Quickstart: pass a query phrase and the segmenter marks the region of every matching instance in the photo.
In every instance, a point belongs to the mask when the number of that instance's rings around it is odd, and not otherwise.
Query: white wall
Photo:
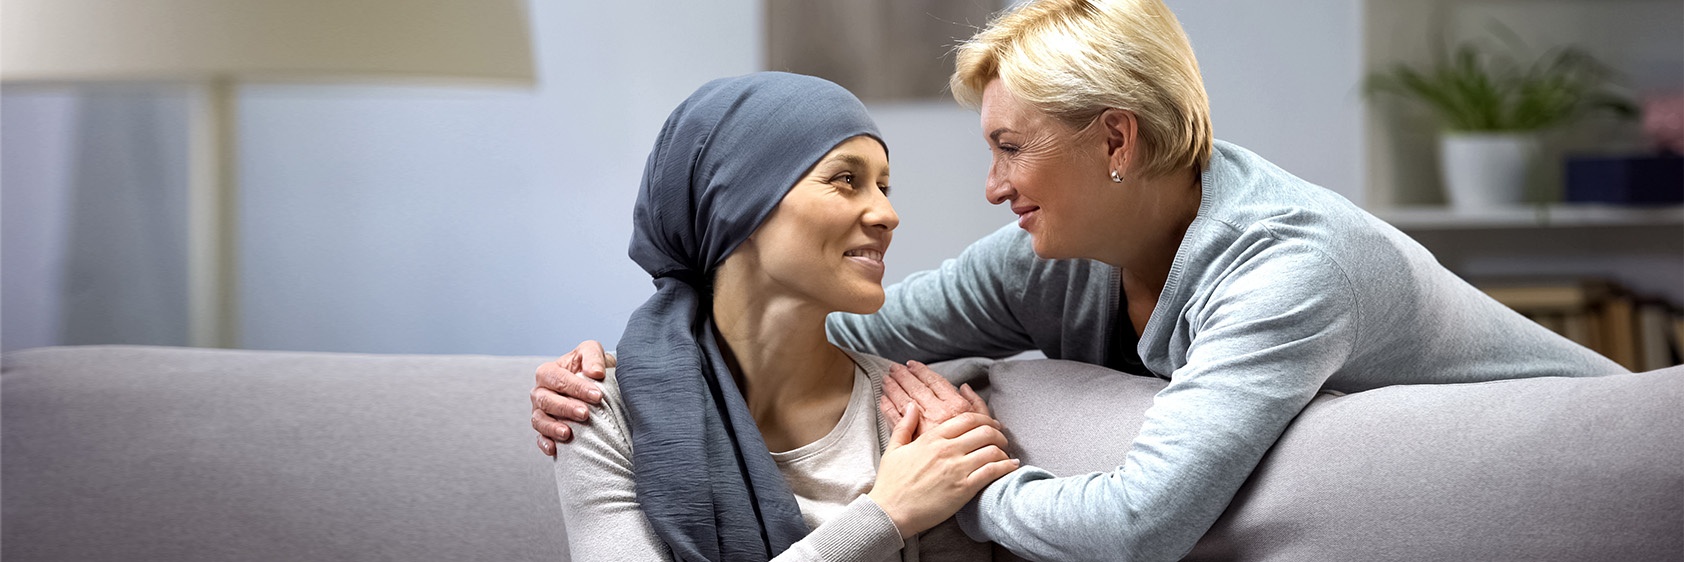
[[[61,87],[7,87],[0,133],[4,138],[4,236],[0,281],[5,311],[0,348],[9,349],[54,344],[123,343],[169,345],[185,344],[185,161],[190,90],[176,85],[117,85],[79,91]]]
[[[1260,0],[1240,2],[1213,2],[1206,0],[1166,0],[1190,37],[1205,80],[1216,137],[1250,149],[1297,176],[1337,192],[1358,203],[1363,203],[1362,143],[1360,82],[1362,77],[1361,0]]]
[[[50,345],[58,342],[65,241],[65,220],[69,202],[70,151],[77,98],[63,92],[41,92],[22,94],[6,91],[0,109],[0,187],[4,187],[0,201],[0,289],[0,348],[7,350]]]
[[[758,3],[544,1],[531,3],[541,86],[534,92],[288,87],[250,88],[244,100],[245,242],[245,343],[250,347],[398,352],[559,354],[584,337],[616,341],[627,315],[650,293],[649,279],[626,256],[630,211],[647,152],[666,114],[693,89],[709,79],[758,70],[760,53]]]
[[[248,85],[241,96],[244,338],[254,348],[379,352],[559,354],[583,338],[616,342],[626,317],[650,292],[649,278],[625,257],[630,210],[645,156],[668,111],[707,79],[758,70],[761,63],[762,5],[756,0],[609,2],[546,0],[531,3],[541,85],[534,91]],[[1191,35],[1208,81],[1218,137],[1242,144],[1311,180],[1354,197],[1360,177],[1355,87],[1358,58],[1358,0],[1216,2],[1170,1]],[[871,106],[889,142],[897,209],[903,220],[888,258],[891,282],[956,254],[965,244],[1012,220],[1008,211],[985,204],[981,187],[988,159],[975,114],[946,100]],[[51,173],[52,157],[17,148],[51,139],[7,124],[5,144],[8,221],[17,174]],[[8,334],[14,309],[14,232],[8,227],[5,290]],[[6,121],[17,118],[8,93]]]

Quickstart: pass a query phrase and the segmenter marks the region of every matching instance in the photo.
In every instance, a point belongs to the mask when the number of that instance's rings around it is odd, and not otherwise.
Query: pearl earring
[[[1111,180],[1118,183],[1122,182],[1122,178],[1117,170],[1112,170],[1110,176]]]

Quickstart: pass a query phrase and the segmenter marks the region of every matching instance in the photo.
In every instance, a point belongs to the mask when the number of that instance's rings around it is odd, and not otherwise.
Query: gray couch
[[[119,347],[30,349],[5,355],[0,380],[3,476],[0,557],[10,561],[185,560],[566,560],[565,541],[548,460],[534,448],[526,398],[539,357],[393,356]],[[1591,379],[1541,379],[1440,387],[1398,387],[1315,401],[1289,430],[1191,558],[1263,560],[1676,560],[1684,558],[1684,369]],[[1065,361],[999,362],[969,360],[943,365],[946,374],[984,387],[1025,461],[1065,474],[1115,467],[1161,380],[1124,376]]]

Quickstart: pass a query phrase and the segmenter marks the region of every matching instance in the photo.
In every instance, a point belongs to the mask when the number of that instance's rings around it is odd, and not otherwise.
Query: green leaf
[[[1522,48],[1521,42],[1509,31],[1509,52],[1494,52],[1468,42],[1450,51],[1436,50],[1435,63],[1421,70],[1400,64],[1368,76],[1364,88],[1366,95],[1391,95],[1421,103],[1431,109],[1447,129],[1469,131],[1535,130],[1564,124],[1594,112],[1605,111],[1622,118],[1632,118],[1638,113],[1632,101],[1614,91],[1614,72],[1586,52],[1576,47],[1557,48],[1522,65],[1513,56]]]

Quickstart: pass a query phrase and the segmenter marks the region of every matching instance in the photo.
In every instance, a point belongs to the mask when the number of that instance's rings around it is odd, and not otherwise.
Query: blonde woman
[[[1158,0],[1045,0],[1028,3],[998,18],[959,49],[952,88],[959,102],[979,109],[984,140],[994,155],[985,194],[1018,215],[1018,222],[979,241],[938,270],[915,275],[889,289],[886,304],[876,315],[834,315],[829,320],[830,338],[844,346],[898,360],[930,361],[969,355],[1002,356],[1026,349],[1166,379],[1122,465],[1109,472],[1061,478],[1027,466],[990,485],[958,517],[967,534],[1038,560],[1175,560],[1185,555],[1218,517],[1286,426],[1320,390],[1352,392],[1399,384],[1450,383],[1546,376],[1588,376],[1626,372],[1620,366],[1509,311],[1445,269],[1421,245],[1331,191],[1304,181],[1239,146],[1213,140],[1206,95],[1190,43],[1173,14]],[[582,398],[590,385],[572,374],[603,362],[593,343],[575,350],[581,369],[556,364],[540,371],[540,385]],[[534,390],[534,426],[547,436],[566,437],[554,416],[574,402],[548,390]],[[941,403],[889,392],[885,412],[911,400]]]

